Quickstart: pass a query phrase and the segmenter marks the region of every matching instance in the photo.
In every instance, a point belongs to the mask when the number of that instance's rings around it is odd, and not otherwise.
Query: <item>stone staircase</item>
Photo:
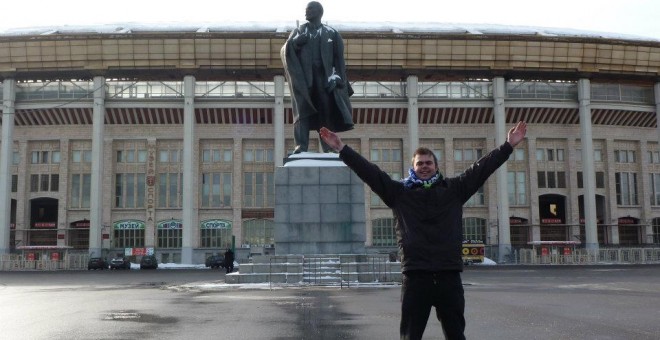
[[[267,255],[253,256],[250,263],[241,263],[239,271],[225,276],[225,282],[231,284],[258,283],[311,285],[335,286],[343,285],[350,285],[356,283],[401,283],[400,262],[390,262],[387,255],[378,254],[344,255],[330,254],[328,255]]]
[[[326,255],[328,256],[320,255],[313,255],[311,256],[305,256],[303,264],[303,283],[311,285],[340,285],[342,281],[341,270],[341,265],[339,256]]]

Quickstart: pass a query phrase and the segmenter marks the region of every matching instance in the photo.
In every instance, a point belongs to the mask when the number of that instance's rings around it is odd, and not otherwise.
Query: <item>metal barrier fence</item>
[[[538,252],[532,249],[520,249],[516,251],[517,255],[517,263],[525,265],[534,264],[549,264],[553,265],[570,264],[656,264],[660,263],[660,248],[608,248],[606,249],[591,250],[585,249],[577,249],[570,254],[555,254],[539,255]]]
[[[66,254],[63,260],[28,260],[24,255],[8,254],[0,255],[0,271],[17,271],[40,270],[48,271],[57,270],[83,270],[87,269],[87,265],[89,258],[89,254]]]
[[[347,286],[365,283],[401,282],[400,263],[390,261],[388,254],[378,254],[376,255],[311,255],[267,256],[268,260],[260,259],[249,265],[242,265],[239,275],[245,275],[245,281],[239,278],[237,282],[249,282],[246,280],[258,279],[258,275],[263,275],[263,282],[268,282],[271,287],[277,284],[297,284],[331,286]]]

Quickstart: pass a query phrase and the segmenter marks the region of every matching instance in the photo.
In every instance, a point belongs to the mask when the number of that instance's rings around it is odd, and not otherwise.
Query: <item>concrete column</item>
[[[609,210],[609,224],[611,225],[606,228],[606,237],[610,244],[619,244],[618,229],[619,207],[617,203],[616,186],[616,182],[615,175],[617,171],[616,167],[615,148],[615,141],[611,138],[605,139],[606,167],[607,167],[606,174],[608,174],[607,193],[606,198],[610,201],[608,202]]]
[[[0,222],[0,255],[5,254],[9,254],[11,248],[9,244],[10,240],[11,197],[11,167],[13,152],[13,135],[15,111],[15,80],[7,78],[3,82],[3,100],[2,123],[2,130],[0,156],[0,215],[2,219]]]
[[[655,101],[654,99],[656,110],[656,120],[660,123],[660,82],[655,84],[654,89],[654,95]],[[653,216],[647,217],[648,224],[645,231],[645,235],[653,235],[653,226],[652,224]],[[656,124],[657,126],[657,135],[655,141],[660,143],[660,124]],[[645,242],[651,243],[654,238],[645,236],[646,240]],[[650,210],[644,210],[647,211],[652,211]]]
[[[189,75],[184,77],[184,105],[183,162],[183,191],[182,196],[183,202],[182,206],[183,210],[182,215],[182,251],[181,262],[184,264],[193,264],[193,229],[198,227],[194,222],[195,200],[197,191],[194,184],[194,176],[195,176],[193,164],[194,159],[195,123],[194,106],[195,84],[195,80],[194,76]]]
[[[498,233],[499,249],[498,253],[499,255],[498,262],[502,263],[506,261],[506,256],[511,253],[508,192],[507,183],[507,176],[508,168],[506,162],[496,171],[497,195],[497,210],[499,231]],[[506,142],[507,135],[506,126],[506,115],[504,99],[505,97],[505,82],[503,77],[496,77],[493,82],[494,107],[493,107],[495,126],[495,141],[498,146]]]
[[[283,160],[285,156],[284,118],[284,106],[283,102],[284,98],[284,76],[279,75],[274,77],[275,89],[275,98],[273,122],[274,126],[274,164],[276,168],[283,165]]]
[[[16,194],[17,203],[16,210],[16,214],[15,241],[17,245],[26,244],[27,238],[25,230],[29,228],[28,222],[29,218],[28,214],[29,210],[26,202],[28,202],[28,195],[27,184],[29,180],[28,176],[18,176],[18,186]],[[28,155],[28,142],[24,140],[18,142],[18,150],[20,161],[19,159],[18,169],[27,169],[29,160]]]
[[[146,248],[155,247],[156,243],[155,235],[156,233],[156,226],[155,222],[156,218],[156,198],[157,200],[156,190],[157,166],[156,167],[158,154],[157,147],[157,138],[152,137],[147,139],[147,159],[146,172],[147,176],[146,187],[146,210],[145,233],[145,238],[144,242]]]
[[[419,145],[419,125],[418,102],[418,80],[417,76],[408,76],[407,81],[408,112],[408,128],[410,145],[409,154],[405,155],[405,159],[410,159],[412,156],[415,150]]]
[[[596,250],[599,248],[597,234],[597,223],[595,191],[595,172],[592,128],[590,102],[590,80],[581,78],[578,82],[578,95],[580,123],[580,135],[582,148],[584,195],[585,231],[586,243],[585,245],[587,249]]]
[[[90,223],[89,252],[90,256],[103,256],[102,251],[103,203],[102,205],[103,187],[104,156],[103,158],[105,103],[105,79],[101,75],[93,78],[94,91],[93,96],[93,115],[92,138],[92,164],[91,177],[90,200]]]
[[[529,224],[531,225],[530,230],[530,241],[540,241],[540,227],[539,201],[538,178],[538,169],[536,157],[536,149],[537,141],[535,137],[531,136],[527,138],[528,151],[527,158],[529,173],[529,191],[530,217]]]
[[[566,152],[565,167],[569,171],[565,171],[567,182],[567,186],[570,192],[577,190],[577,171],[570,171],[573,169],[577,169],[577,150],[579,147],[576,139],[572,138],[568,138],[566,141],[567,148]],[[567,240],[574,241],[579,240],[580,232],[579,201],[579,195],[572,194],[567,199],[568,203],[567,210],[567,221],[566,223],[571,225],[569,233],[569,239]]]
[[[242,231],[243,229],[242,224],[243,218],[242,220],[243,194],[243,183],[244,179],[243,174],[243,140],[240,136],[233,139],[233,158],[232,193],[233,220],[232,229],[232,233],[236,240],[237,245],[241,246],[245,243],[243,239]]]
[[[58,229],[57,246],[67,246],[69,241],[68,231],[62,229],[69,228],[69,206],[68,195],[61,195],[58,201],[58,216],[57,227]],[[70,150],[70,139],[60,138],[60,148],[61,160],[59,164],[59,188],[68,188],[69,179],[69,161],[71,157]]]
[[[654,94],[656,110],[656,118],[660,123],[660,82],[655,84],[654,89]],[[656,142],[657,140],[660,144],[660,124],[656,124],[657,126],[657,135]]]
[[[649,235],[653,234],[646,229],[651,229],[651,223],[653,216],[653,212],[650,199],[643,199],[649,197],[651,197],[653,190],[651,186],[650,174],[652,173],[647,156],[648,149],[647,144],[647,140],[640,140],[636,152],[640,156],[636,159],[641,163],[640,173],[638,178],[639,184],[639,193],[638,191],[639,203],[642,208],[639,215],[640,220],[639,222],[642,226],[639,227],[642,239],[641,240],[641,244],[652,243],[652,239]]]

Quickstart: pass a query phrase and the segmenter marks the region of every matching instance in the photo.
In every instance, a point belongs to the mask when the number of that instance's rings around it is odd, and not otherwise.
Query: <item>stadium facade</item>
[[[249,26],[187,27],[93,27],[12,31],[0,34],[0,75],[3,101],[0,164],[0,254],[28,251],[38,258],[56,258],[64,250],[106,256],[132,249],[153,249],[162,262],[196,263],[235,244],[240,257],[255,253],[273,253],[274,171],[293,148],[290,100],[279,51],[293,25],[262,24]],[[660,241],[660,135],[657,116],[660,111],[660,40],[545,29],[483,26],[460,27],[414,24],[397,26],[336,24],[343,36],[349,77],[356,94],[352,98],[355,129],[342,134],[343,140],[395,177],[405,176],[413,149],[421,145],[430,147],[439,156],[441,173],[454,176],[505,139],[507,129],[520,119],[529,122],[529,134],[502,169],[465,205],[463,238],[484,241],[498,259],[534,241],[577,241],[586,248],[659,245]],[[366,189],[367,251],[388,252],[397,247],[390,209]]]

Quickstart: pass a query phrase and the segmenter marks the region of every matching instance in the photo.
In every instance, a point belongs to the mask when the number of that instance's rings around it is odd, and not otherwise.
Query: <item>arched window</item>
[[[251,220],[245,220],[243,223],[243,239],[243,244],[255,245],[256,246],[261,246],[274,244],[274,233],[273,231],[274,227],[274,223],[272,220],[260,219],[253,219]]]
[[[486,219],[472,217],[463,218],[463,240],[478,240],[482,241],[486,244]]]
[[[182,224],[180,220],[175,220],[171,219],[173,220],[164,221],[157,223],[157,230],[158,248],[182,248]]]
[[[231,247],[232,243],[232,229],[231,222],[217,219],[214,219],[201,222],[200,237],[201,241],[200,246],[203,248],[221,248],[223,249]]]
[[[396,234],[394,226],[394,218],[380,218],[372,220],[372,246],[395,246],[397,243]]]

